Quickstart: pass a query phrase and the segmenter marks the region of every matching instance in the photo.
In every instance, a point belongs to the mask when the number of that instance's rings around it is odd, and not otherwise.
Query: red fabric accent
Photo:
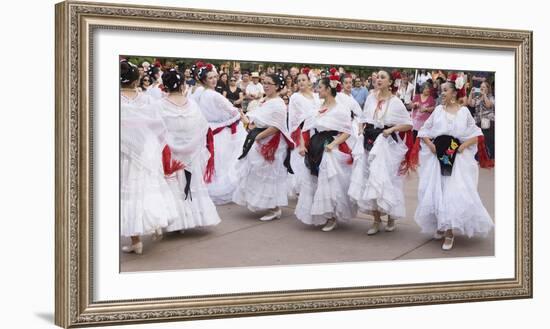
[[[167,175],[170,169],[171,155],[171,151],[168,145],[165,145],[162,152],[162,161],[164,174]]]
[[[239,124],[239,120],[236,121],[229,126],[231,130],[231,134],[233,135],[236,134],[238,125]]]
[[[300,134],[302,133],[300,128],[298,127],[296,130],[291,133],[291,138],[295,145],[300,145]]]
[[[212,133],[213,135],[217,135],[219,133],[224,129],[226,128],[224,125],[223,127],[219,127],[213,130]]]
[[[348,162],[346,163],[351,165],[353,163],[353,159],[352,152],[350,148],[346,142],[344,142],[338,145],[338,147],[339,151],[341,152],[349,155],[349,157],[347,161]]]
[[[418,163],[418,157],[419,147],[420,147],[418,137],[415,142],[413,139],[412,129],[408,131],[399,133],[400,137],[404,140],[408,150],[405,156],[405,158],[402,162],[400,167],[399,174],[402,175],[407,174],[410,170],[415,171],[417,167]]]
[[[407,153],[407,162],[408,170],[416,171],[417,168],[419,164],[420,141],[420,138],[417,138],[412,146]]]
[[[180,161],[173,159],[171,159],[171,151],[168,145],[165,145],[162,152],[162,156],[163,170],[165,175],[170,175],[174,173],[179,170],[183,169],[185,166]]]
[[[207,183],[211,183],[213,177],[215,172],[214,157],[214,139],[213,137],[214,135],[211,129],[209,127],[207,134],[207,148],[210,154],[210,157],[207,163],[206,171],[205,172],[203,176],[205,182]]]
[[[483,135],[482,136],[478,136],[478,154],[477,152],[479,164],[481,168],[493,168],[494,166],[494,160],[490,159],[488,155],[485,143],[485,139]]]
[[[302,132],[302,137],[304,140],[304,144],[307,149],[310,143],[311,136],[310,135],[310,131],[308,130]]]
[[[231,133],[234,134],[237,132],[237,128],[240,121],[240,120],[241,119],[237,120],[233,123],[227,126],[225,126],[219,127],[213,130],[211,134],[216,135],[222,131],[226,128],[230,128],[231,129]]]
[[[261,146],[261,150],[260,152],[266,161],[271,162],[275,161],[275,154],[278,148],[280,141],[281,136],[281,132],[276,132],[268,142]]]

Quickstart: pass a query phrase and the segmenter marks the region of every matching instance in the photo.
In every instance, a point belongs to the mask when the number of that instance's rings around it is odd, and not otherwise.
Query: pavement
[[[386,232],[382,230],[375,236],[367,236],[366,232],[372,223],[372,217],[361,213],[347,224],[340,225],[332,232],[322,232],[319,227],[306,226],[295,218],[294,211],[296,200],[289,200],[289,206],[283,208],[282,219],[262,223],[259,219],[264,213],[253,213],[244,207],[233,204],[219,206],[218,209],[222,222],[216,226],[188,230],[184,233],[174,232],[165,234],[163,240],[154,242],[147,236],[142,238],[144,250],[142,255],[120,253],[121,272],[234,267],[352,262],[462,257],[494,256],[494,229],[487,238],[472,238],[456,235],[454,247],[451,251],[442,251],[441,242],[433,240],[430,234],[420,234],[420,229],[413,219],[417,197],[418,176],[414,173],[406,178],[405,191],[407,218],[397,222],[397,229],[393,232]],[[480,169],[478,189],[483,202],[494,222],[494,170]],[[120,243],[128,244],[130,239],[122,238]]]

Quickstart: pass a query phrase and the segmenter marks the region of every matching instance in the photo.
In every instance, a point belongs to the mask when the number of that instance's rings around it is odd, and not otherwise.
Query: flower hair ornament
[[[207,73],[212,72],[218,74],[216,67],[213,64],[209,63],[207,64],[205,64],[199,68],[198,72],[198,76],[201,81],[205,81],[206,79]]]
[[[279,86],[278,89],[281,90],[286,86],[286,82],[284,77],[282,73],[278,73],[280,74],[275,74],[275,75],[279,81],[278,86]]]
[[[461,98],[466,96],[465,86],[465,82],[463,77],[459,77],[457,73],[452,73],[449,77],[448,81],[454,83],[455,87],[457,91],[457,98]]]
[[[306,67],[302,68],[302,69],[301,73],[307,75],[305,76],[309,76],[310,70],[310,68],[309,67]]]
[[[204,66],[206,66],[207,65],[203,62],[199,60],[194,64],[192,66],[190,70],[191,70],[191,75],[192,73],[193,78],[198,79],[199,77],[199,69]]]
[[[330,82],[330,86],[332,89],[336,89],[337,93],[341,91],[341,86],[340,77],[336,68],[332,68],[329,70],[330,74],[329,78]]]

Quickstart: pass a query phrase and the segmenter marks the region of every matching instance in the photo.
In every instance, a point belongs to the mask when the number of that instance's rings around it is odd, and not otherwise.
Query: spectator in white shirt
[[[396,96],[400,99],[401,99],[408,111],[412,110],[411,109],[412,99],[414,94],[415,88],[414,84],[409,81],[410,76],[406,73],[405,72],[401,73],[401,80]]]

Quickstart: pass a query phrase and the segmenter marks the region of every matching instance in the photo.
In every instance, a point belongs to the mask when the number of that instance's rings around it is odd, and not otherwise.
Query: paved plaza
[[[120,253],[122,272],[255,266],[375,261],[480,256],[494,256],[494,231],[486,238],[470,238],[456,235],[454,249],[446,252],[441,250],[441,241],[436,241],[428,234],[420,234],[420,229],[413,219],[416,204],[418,179],[414,172],[405,180],[405,193],[407,209],[407,218],[398,222],[397,230],[390,233],[382,231],[374,236],[367,236],[366,232],[372,223],[372,217],[359,213],[355,219],[346,224],[338,226],[333,232],[322,232],[320,228],[307,226],[298,221],[294,215],[295,200],[289,200],[289,206],[283,209],[282,219],[263,223],[257,219],[264,213],[252,213],[245,208],[234,204],[219,206],[218,210],[222,221],[218,226],[189,230],[182,234],[178,232],[166,234],[161,242],[152,242],[150,237],[143,237],[144,251],[142,255]],[[483,203],[494,221],[494,170],[480,169],[479,190]],[[122,239],[122,243],[127,244],[130,240]]]

